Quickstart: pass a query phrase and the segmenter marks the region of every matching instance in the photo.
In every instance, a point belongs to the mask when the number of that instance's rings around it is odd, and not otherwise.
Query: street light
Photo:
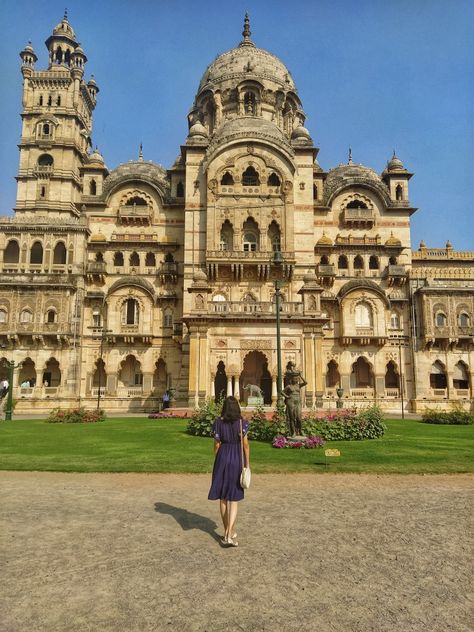
[[[275,279],[274,283],[275,295],[276,323],[277,362],[277,406],[281,400],[281,393],[283,388],[282,381],[281,349],[280,318],[281,292],[281,282],[279,279]],[[281,267],[284,261],[282,254],[279,250],[275,250],[273,255],[272,262],[277,268]]]
[[[5,421],[12,420],[13,404],[13,384],[14,370],[22,366],[23,362],[15,363],[14,360],[9,361],[4,359],[3,366],[8,369],[8,382],[9,384],[7,396],[7,400],[5,410]]]
[[[398,339],[399,361],[399,376],[400,386],[401,408],[402,420],[406,419],[405,418],[404,401],[404,378],[402,364],[402,355],[401,351],[402,345],[402,339],[404,343],[406,338],[405,336],[400,336]]]

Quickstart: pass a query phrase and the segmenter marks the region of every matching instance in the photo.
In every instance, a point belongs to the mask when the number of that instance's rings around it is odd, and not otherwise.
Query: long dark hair
[[[232,422],[240,419],[241,415],[241,411],[239,403],[237,399],[233,396],[229,396],[224,399],[221,416],[224,422]]]

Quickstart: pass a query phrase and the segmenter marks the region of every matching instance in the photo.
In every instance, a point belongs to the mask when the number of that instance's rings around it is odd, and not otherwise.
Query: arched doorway
[[[245,356],[243,370],[239,378],[240,384],[241,401],[247,403],[248,399],[248,390],[245,390],[245,387],[250,384],[259,386],[262,391],[265,405],[271,405],[272,378],[268,369],[268,361],[265,355],[258,351],[253,351]]]
[[[167,369],[165,361],[160,357],[155,364],[155,370],[153,374],[153,389],[158,396],[162,397],[168,387],[167,378]]]
[[[332,389],[340,387],[340,375],[337,362],[335,360],[331,360],[327,365],[326,378],[326,388]]]
[[[19,374],[19,383],[20,385],[28,383],[29,387],[34,387],[36,384],[36,378],[37,380],[35,364],[31,358],[27,357],[23,362],[20,369]]]
[[[399,389],[399,379],[398,370],[396,365],[394,361],[390,360],[386,366],[385,381],[385,389]]]
[[[364,357],[360,356],[352,366],[351,381],[351,389],[374,389],[374,378],[371,365]]]
[[[215,389],[215,401],[218,401],[226,396],[227,382],[227,377],[225,369],[225,365],[223,361],[220,361],[217,366],[217,369],[214,381]]]
[[[105,365],[103,359],[99,358],[95,363],[95,370],[93,374],[92,383],[92,388],[100,388],[105,391],[107,376],[106,377]]]
[[[54,357],[49,359],[45,366],[43,374],[43,386],[52,387],[56,387],[60,385],[61,381],[61,373],[59,363]]]

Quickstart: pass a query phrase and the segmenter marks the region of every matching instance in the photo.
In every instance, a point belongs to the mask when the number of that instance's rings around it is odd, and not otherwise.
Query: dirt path
[[[291,631],[404,632],[471,631],[472,526],[469,522],[474,477],[469,475],[437,476],[315,475],[262,475],[255,478],[239,513],[239,549],[224,549],[219,543],[218,504],[206,501],[210,477],[203,475],[78,474],[1,472],[0,557],[0,632],[134,631],[168,630],[205,631]]]

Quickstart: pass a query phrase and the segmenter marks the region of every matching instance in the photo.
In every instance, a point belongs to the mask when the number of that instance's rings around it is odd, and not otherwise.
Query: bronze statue
[[[286,410],[286,414],[290,435],[293,436],[302,434],[302,414],[301,397],[300,390],[308,383],[301,377],[301,372],[296,370],[296,365],[292,362],[288,362],[285,374],[285,381],[286,385],[281,394],[285,400]]]

